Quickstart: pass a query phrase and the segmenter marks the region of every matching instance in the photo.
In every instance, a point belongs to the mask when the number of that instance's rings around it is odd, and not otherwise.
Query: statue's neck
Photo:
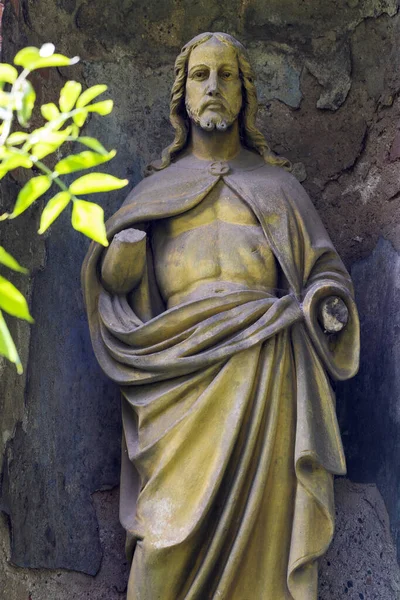
[[[240,141],[238,121],[236,120],[227,130],[223,131],[215,130],[211,131],[206,131],[192,122],[190,127],[188,147],[188,151],[198,158],[204,160],[227,161],[233,158],[239,153],[241,148]]]

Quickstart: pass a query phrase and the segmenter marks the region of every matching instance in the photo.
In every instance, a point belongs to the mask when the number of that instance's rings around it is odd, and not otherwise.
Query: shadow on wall
[[[400,256],[388,241],[381,239],[371,256],[354,264],[351,272],[355,287],[361,326],[361,360],[359,373],[355,378],[337,386],[338,410],[348,467],[348,478],[355,482],[376,483],[383,497],[389,514],[392,533],[400,556],[400,354]]]
[[[119,481],[121,423],[119,390],[101,371],[93,354],[80,286],[80,267],[88,242],[82,237],[72,235],[67,222],[69,215],[62,215],[57,234],[50,235],[47,241],[47,264],[45,269],[36,275],[32,303],[36,326],[31,328],[30,350],[25,391],[26,415],[23,423],[18,423],[14,437],[7,443],[0,492],[0,508],[9,515],[12,533],[11,543],[12,562],[18,566],[36,568],[65,568],[95,575],[100,567],[102,555],[98,532],[98,525],[91,495],[97,490],[115,486]],[[6,390],[7,395],[13,394],[13,390]]]
[[[124,553],[125,533],[119,523],[118,514],[118,488],[94,493],[92,499],[98,522],[100,541],[103,555],[99,572],[94,577],[81,573],[59,569],[52,570],[40,569],[24,569],[10,565],[8,525],[0,513],[0,600],[89,600],[124,600],[126,592],[128,575],[128,565]],[[81,527],[86,527],[83,521]]]

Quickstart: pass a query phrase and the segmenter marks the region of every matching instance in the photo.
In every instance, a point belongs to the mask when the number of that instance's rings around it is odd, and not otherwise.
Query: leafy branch
[[[79,198],[84,195],[115,190],[125,187],[128,182],[106,173],[94,172],[82,175],[68,185],[63,181],[63,176],[102,165],[116,156],[116,150],[107,151],[96,138],[81,135],[81,130],[91,112],[103,116],[110,114],[113,108],[113,100],[97,100],[107,89],[107,85],[96,85],[83,91],[80,82],[67,81],[60,92],[58,103],[41,104],[40,111],[45,124],[29,132],[29,123],[35,106],[36,92],[28,78],[32,71],[43,68],[68,66],[78,63],[78,57],[70,58],[56,53],[53,44],[45,44],[41,48],[29,47],[20,50],[14,58],[14,65],[0,62],[0,180],[8,173],[18,168],[36,171],[35,175],[20,190],[11,213],[0,214],[0,221],[17,217],[27,210],[33,203],[55,186],[58,191],[49,200],[41,213],[39,234],[43,234],[67,207],[72,204],[71,222],[74,229],[104,246],[108,245],[104,221],[104,211],[98,204]],[[21,361],[3,315],[1,311],[33,323],[25,298],[11,282],[0,275],[0,353],[16,365],[18,372],[22,372]],[[60,152],[64,143],[77,142],[86,149],[58,160],[53,169],[46,163],[47,159]],[[22,273],[28,272],[0,245],[0,264]],[[15,121],[25,130],[12,131]],[[22,67],[20,74],[16,67]]]

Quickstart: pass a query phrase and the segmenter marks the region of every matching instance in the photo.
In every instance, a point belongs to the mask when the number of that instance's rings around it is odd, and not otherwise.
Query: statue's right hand
[[[106,252],[102,263],[101,272],[102,281],[106,289],[115,294],[123,294],[127,293],[133,289],[139,284],[144,272],[146,261],[146,233],[141,230],[131,228],[122,231],[115,235],[109,247]]]
[[[349,311],[344,301],[339,296],[330,296],[322,300],[319,307],[319,320],[323,328],[325,333],[339,333],[347,324],[349,317]]]

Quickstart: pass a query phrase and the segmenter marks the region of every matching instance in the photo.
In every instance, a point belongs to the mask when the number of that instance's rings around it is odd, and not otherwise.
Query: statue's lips
[[[216,101],[210,101],[204,105],[204,109],[203,110],[211,108],[212,109],[220,109],[224,108],[222,102]]]

